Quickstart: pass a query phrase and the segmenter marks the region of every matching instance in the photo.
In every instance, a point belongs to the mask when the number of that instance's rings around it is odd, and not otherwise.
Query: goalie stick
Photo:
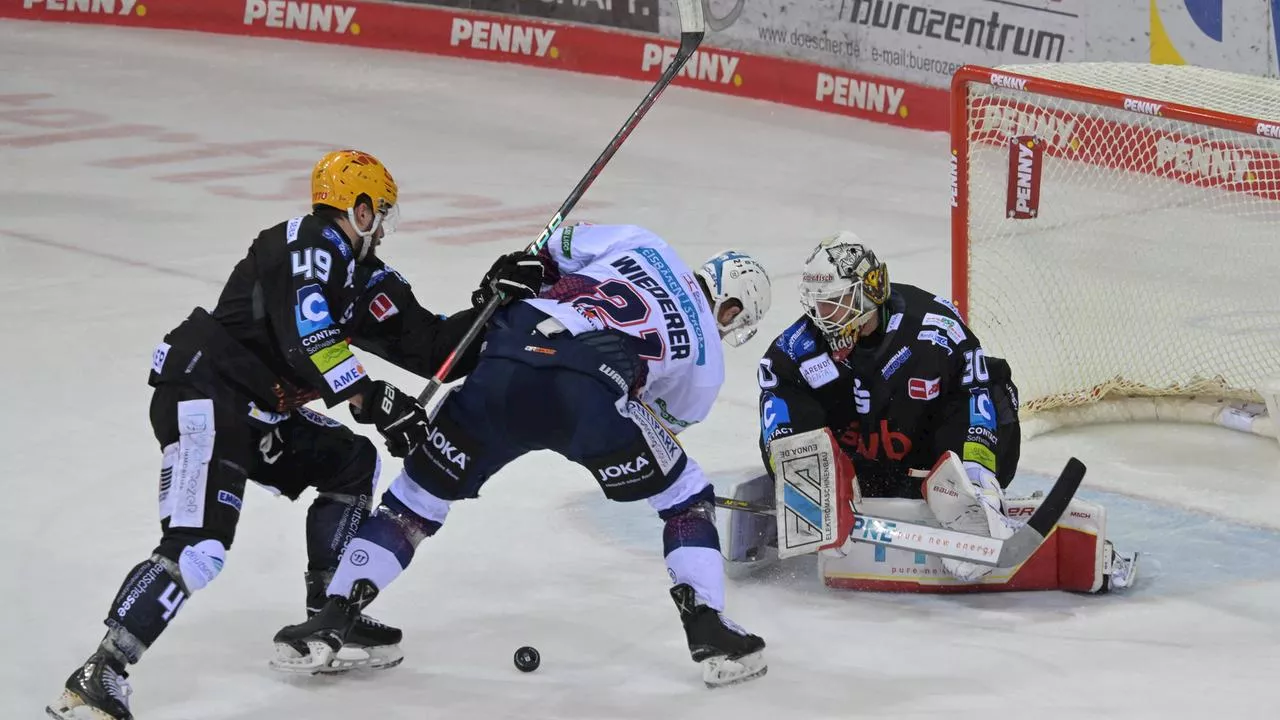
[[[1024,562],[1034,553],[1056,525],[1072,500],[1082,481],[1086,471],[1084,464],[1074,457],[1069,460],[1053,486],[1027,522],[1010,537],[1004,540],[858,513],[855,507],[853,531],[849,538],[854,541],[904,549],[1001,568],[1013,568]],[[715,502],[718,507],[776,517],[777,511],[774,506],[716,496]]]
[[[525,249],[528,254],[535,255],[542,249],[638,124],[677,75],[701,43],[705,33],[702,0],[676,0],[680,17],[681,39],[676,55],[641,102],[574,188],[535,241]],[[425,406],[440,388],[458,359],[474,341],[501,304],[503,297],[499,291],[487,304],[454,349],[440,366],[418,397],[419,403]]]

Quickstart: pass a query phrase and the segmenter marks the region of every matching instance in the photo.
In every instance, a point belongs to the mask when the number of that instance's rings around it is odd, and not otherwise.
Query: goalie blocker
[[[722,506],[750,512],[729,513],[725,556],[732,562],[755,562],[775,555],[784,558],[820,550],[819,570],[827,587],[873,591],[941,593],[1028,590],[1058,590],[1096,592],[1132,584],[1137,558],[1120,558],[1106,540],[1106,515],[1103,507],[1070,497],[1084,469],[1069,466],[1049,496],[1005,499],[1004,507],[1010,527],[1021,526],[1041,511],[1035,522],[1013,534],[994,532],[997,537],[960,533],[940,527],[938,502],[906,499],[860,499],[851,463],[835,446],[828,430],[818,430],[775,441],[773,459],[777,485],[766,475],[742,483]],[[927,495],[954,486],[959,460],[947,452],[931,472],[920,472]],[[976,561],[991,567],[964,580],[957,578],[956,563],[941,556],[974,558],[989,556]],[[1015,562],[996,562],[995,557],[1014,558]],[[1027,537],[1037,544],[1023,550]]]

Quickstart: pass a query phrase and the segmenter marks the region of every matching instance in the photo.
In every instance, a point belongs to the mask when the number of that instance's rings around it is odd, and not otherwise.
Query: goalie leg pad
[[[853,529],[852,503],[860,499],[851,461],[840,448],[829,429],[824,428],[799,434],[774,438],[769,447],[776,482],[777,534],[779,558],[786,558],[828,548],[840,548]]]

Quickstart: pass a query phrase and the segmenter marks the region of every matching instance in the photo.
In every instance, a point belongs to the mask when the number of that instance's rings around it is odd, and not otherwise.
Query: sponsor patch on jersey
[[[870,393],[868,390],[863,389],[861,379],[855,378],[854,385],[855,410],[860,414],[870,414]]]
[[[298,414],[312,423],[319,426],[332,428],[343,427],[342,423],[322,413],[315,411],[304,406],[297,409]]]
[[[326,298],[318,284],[310,284],[297,289],[297,303],[295,307],[295,319],[298,333],[300,337],[310,335],[330,326],[333,324]]]
[[[357,358],[353,355],[348,357],[345,361],[323,374],[324,378],[334,393],[340,392],[366,376],[364,369]]]
[[[912,354],[908,346],[903,346],[897,351],[883,367],[881,372],[882,376],[885,380],[889,379],[893,374],[905,364]]]
[[[339,233],[336,229],[331,226],[327,225],[322,229],[322,235],[331,242],[343,257],[345,260],[353,260],[352,249],[345,239]]]
[[[933,313],[928,313],[923,316],[922,325],[935,327],[943,329],[952,342],[958,344],[964,341],[968,337],[961,325],[956,319]]]
[[[571,226],[562,229],[561,236],[561,250],[565,258],[571,258],[571,253],[572,239],[574,228]]]
[[[762,395],[760,415],[762,438],[765,443],[770,442],[778,433],[780,426],[790,423],[789,408],[786,402],[772,393],[767,392]]]
[[[971,390],[970,407],[970,426],[984,428],[994,431],[997,427],[994,407],[988,392],[984,387]]]
[[[297,240],[299,229],[304,217],[295,217],[288,221],[286,231],[287,245]]]
[[[683,449],[674,436],[664,427],[655,414],[639,401],[632,400],[627,403],[628,415],[641,431],[650,450],[653,454],[664,476],[669,474],[683,454]]]
[[[230,492],[225,490],[219,490],[217,494],[217,500],[218,502],[233,508],[238,512],[241,510],[242,506],[241,498]]]
[[[900,312],[892,315],[889,320],[886,326],[886,333],[891,333],[897,330],[900,326],[904,314]]]
[[[370,302],[369,305],[370,312],[377,322],[381,322],[397,314],[398,309],[392,300],[384,293],[379,292]]]
[[[321,373],[325,373],[344,362],[353,356],[346,340],[314,352],[309,356],[313,363]]]
[[[948,298],[941,296],[935,296],[933,300],[952,312],[956,317],[961,318],[963,317],[954,303]]]
[[[161,374],[169,351],[172,347],[167,343],[162,342],[153,350],[151,369],[155,374]]]
[[[949,357],[953,352],[946,335],[938,330],[923,330],[918,333],[917,340],[927,341],[944,349]]]
[[[671,413],[664,399],[660,398],[656,398],[653,403],[657,413],[664,422],[670,427],[684,429],[690,427],[696,423],[678,418]]]
[[[800,363],[800,370],[802,375],[811,388],[819,388],[837,379],[839,374],[837,369],[829,354],[823,354]]]
[[[916,400],[927,401],[935,399],[940,393],[940,377],[929,379],[917,378],[913,377],[909,379],[908,388],[908,393],[909,397]]]
[[[528,345],[524,347],[524,351],[546,355],[555,355],[557,351],[553,349],[540,346]]]
[[[781,350],[794,359],[798,359],[803,356],[812,353],[817,347],[816,341],[812,334],[812,330],[805,320],[801,319],[785,331],[779,337],[776,344]]]
[[[248,415],[255,420],[270,425],[275,425],[289,418],[289,413],[279,413],[259,408],[254,402],[250,401],[249,406]]]

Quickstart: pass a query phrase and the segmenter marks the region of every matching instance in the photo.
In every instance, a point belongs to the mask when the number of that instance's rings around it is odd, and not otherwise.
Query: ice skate
[[[756,635],[750,634],[709,606],[696,604],[694,589],[689,584],[679,584],[671,589],[671,594],[680,613],[688,641],[692,659],[702,665],[704,681],[708,687],[713,688],[740,683],[763,676],[768,670],[763,656],[764,640]]]
[[[398,645],[402,634],[399,630],[363,616],[360,611],[377,595],[377,588],[367,581],[357,581],[350,598],[330,597],[322,608],[303,623],[282,628],[275,636],[275,656],[269,664],[271,668],[283,672],[305,674],[340,672],[357,669],[380,669],[394,667],[404,659]],[[365,643],[380,643],[375,645],[357,645],[356,640]]]
[[[57,701],[47,707],[46,711],[51,717],[63,720],[133,720],[128,704],[131,688],[127,681],[127,673],[120,662],[106,652],[99,650],[86,661],[83,666],[74,671],[66,681],[64,691]]]
[[[403,653],[399,647],[402,637],[402,630],[361,613],[346,636],[344,644],[335,654],[329,665],[312,672],[319,673],[340,673],[352,670],[380,670],[395,667],[403,661]],[[327,601],[325,591],[332,576],[332,572],[311,572],[306,575],[308,592],[307,615],[309,619],[319,613]],[[307,653],[306,648],[289,644],[287,639],[282,642],[280,633],[274,638],[277,644],[276,657],[286,662],[295,661]],[[272,667],[279,669],[273,659]]]

